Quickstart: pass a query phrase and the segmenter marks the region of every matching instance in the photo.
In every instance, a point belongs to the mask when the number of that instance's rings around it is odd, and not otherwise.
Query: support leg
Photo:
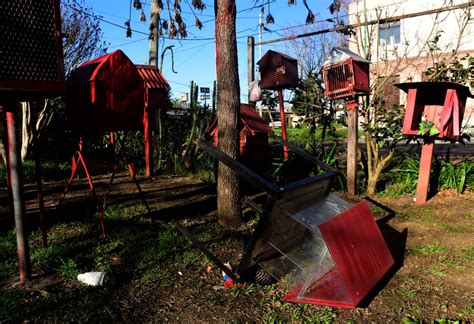
[[[37,187],[38,193],[37,193],[39,209],[40,226],[42,234],[42,242],[44,247],[48,246],[47,233],[46,222],[44,204],[44,198],[42,182],[42,170],[40,162],[36,151],[35,153],[35,165],[36,173]]]
[[[348,112],[348,123],[347,146],[347,189],[349,194],[353,195],[357,195],[357,168],[358,146],[358,117],[357,100],[351,100],[347,102]]]
[[[26,228],[26,215],[22,174],[22,164],[20,155],[19,144],[16,122],[18,105],[13,103],[7,105],[6,119],[7,119],[8,145],[8,153],[11,181],[16,234],[18,253],[20,282],[25,283],[31,276],[30,254],[28,240],[28,234]]]
[[[60,206],[66,195],[70,186],[72,183],[77,172],[79,164],[80,160],[79,162],[80,157],[78,155],[77,160],[74,156],[71,158],[72,164],[71,162],[72,166],[71,174],[64,189],[62,194],[61,195],[58,204],[57,202],[57,207]]]
[[[143,193],[140,186],[137,177],[136,179],[136,174],[134,165],[133,163],[129,163],[128,166],[130,174],[136,186],[140,196],[149,214],[150,212],[151,214],[151,210]]]
[[[105,194],[103,206],[104,210],[107,208],[108,200],[112,186],[116,173],[118,165],[116,163],[114,166],[112,175],[107,188],[106,194]]]
[[[278,94],[280,110],[280,114],[282,131],[282,139],[287,142],[286,120],[285,117],[284,108],[284,104],[282,90],[278,90]],[[285,144],[283,147],[284,156],[284,160],[288,160],[288,148]]]
[[[77,163],[81,162],[85,173],[89,183],[90,189],[97,203],[98,216],[101,228],[102,236],[105,236],[105,230],[104,211],[103,204],[101,204],[96,193],[94,185],[91,177],[86,164],[82,155],[81,152],[78,153],[79,157]]]
[[[434,142],[430,143],[424,143],[422,147],[418,180],[416,196],[416,204],[425,204],[427,200],[428,191],[429,187],[429,182],[431,170],[432,161],[434,149]]]

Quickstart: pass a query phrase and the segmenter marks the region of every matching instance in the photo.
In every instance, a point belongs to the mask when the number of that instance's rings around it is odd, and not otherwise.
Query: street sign
[[[201,87],[200,90],[201,93],[208,94],[210,93],[210,88],[208,87]]]
[[[205,94],[201,94],[200,98],[202,99],[200,100],[206,100],[210,99],[210,95]]]

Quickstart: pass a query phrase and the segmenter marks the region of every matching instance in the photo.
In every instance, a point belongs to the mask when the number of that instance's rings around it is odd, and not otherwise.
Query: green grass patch
[[[295,127],[293,128],[287,128],[287,132],[288,140],[294,143],[305,144],[309,141],[310,137],[310,132],[309,128],[305,127]],[[329,131],[329,127],[326,131],[325,138],[325,142],[329,142],[340,141],[347,137],[347,128],[340,124],[336,124],[335,129],[333,133]],[[322,127],[318,127],[316,131],[315,138],[316,141],[321,141],[323,133]],[[280,127],[279,129],[274,129],[274,133],[280,136],[282,131]],[[363,136],[363,131],[359,131],[359,136]]]
[[[469,246],[471,247],[467,247],[462,249],[461,248],[460,255],[461,260],[468,262],[474,260],[474,246]]]
[[[43,179],[47,181],[51,181],[64,180],[69,176],[71,171],[71,167],[69,163],[59,163],[48,161],[46,161],[41,163],[43,175]],[[23,162],[24,182],[27,183],[36,183],[36,172],[35,165],[34,161],[28,160]],[[6,186],[6,167],[2,162],[0,165],[0,186]]]
[[[448,251],[448,248],[444,246],[437,245],[431,244],[426,245],[417,247],[409,247],[408,246],[407,251],[412,254],[431,255],[435,254],[444,253]]]
[[[464,225],[455,225],[444,223],[440,224],[438,226],[448,232],[455,233],[463,233],[463,234],[472,232],[471,231],[470,228],[469,228]]]

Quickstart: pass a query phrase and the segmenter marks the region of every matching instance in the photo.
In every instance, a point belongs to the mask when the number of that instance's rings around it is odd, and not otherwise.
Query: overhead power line
[[[341,32],[349,30],[354,28],[359,27],[378,24],[384,24],[398,21],[402,19],[412,18],[420,16],[434,14],[452,10],[462,9],[474,6],[474,2],[469,2],[465,3],[447,7],[434,9],[420,12],[402,15],[395,16],[387,18],[368,21],[360,23],[352,24],[315,31],[296,35],[292,35],[276,39],[259,42],[255,42],[254,46],[255,45],[262,45],[285,41],[317,35],[332,32]]]

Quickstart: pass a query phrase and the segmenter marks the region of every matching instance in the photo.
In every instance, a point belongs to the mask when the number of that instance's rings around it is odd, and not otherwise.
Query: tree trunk
[[[237,160],[239,151],[238,142],[239,135],[238,124],[240,109],[240,94],[237,53],[236,36],[236,5],[235,0],[214,0],[216,20],[215,26],[216,52],[217,94],[218,110],[218,126],[219,147],[224,153]],[[241,208],[239,198],[239,181],[237,173],[223,164],[219,162],[217,188],[218,218],[219,223],[225,227],[236,227],[240,225],[241,219]]]
[[[31,113],[31,104],[28,102],[21,102],[22,110],[22,125],[21,148],[21,158],[23,162],[26,159],[29,153],[30,144],[32,141],[32,136]]]
[[[378,156],[378,152],[376,157],[377,159],[376,167],[372,169],[372,173],[369,173],[367,185],[367,195],[371,197],[375,195],[376,187],[377,184],[379,180],[381,174],[385,167],[392,158],[394,154],[394,148],[391,148],[389,152],[386,156],[381,159]]]

